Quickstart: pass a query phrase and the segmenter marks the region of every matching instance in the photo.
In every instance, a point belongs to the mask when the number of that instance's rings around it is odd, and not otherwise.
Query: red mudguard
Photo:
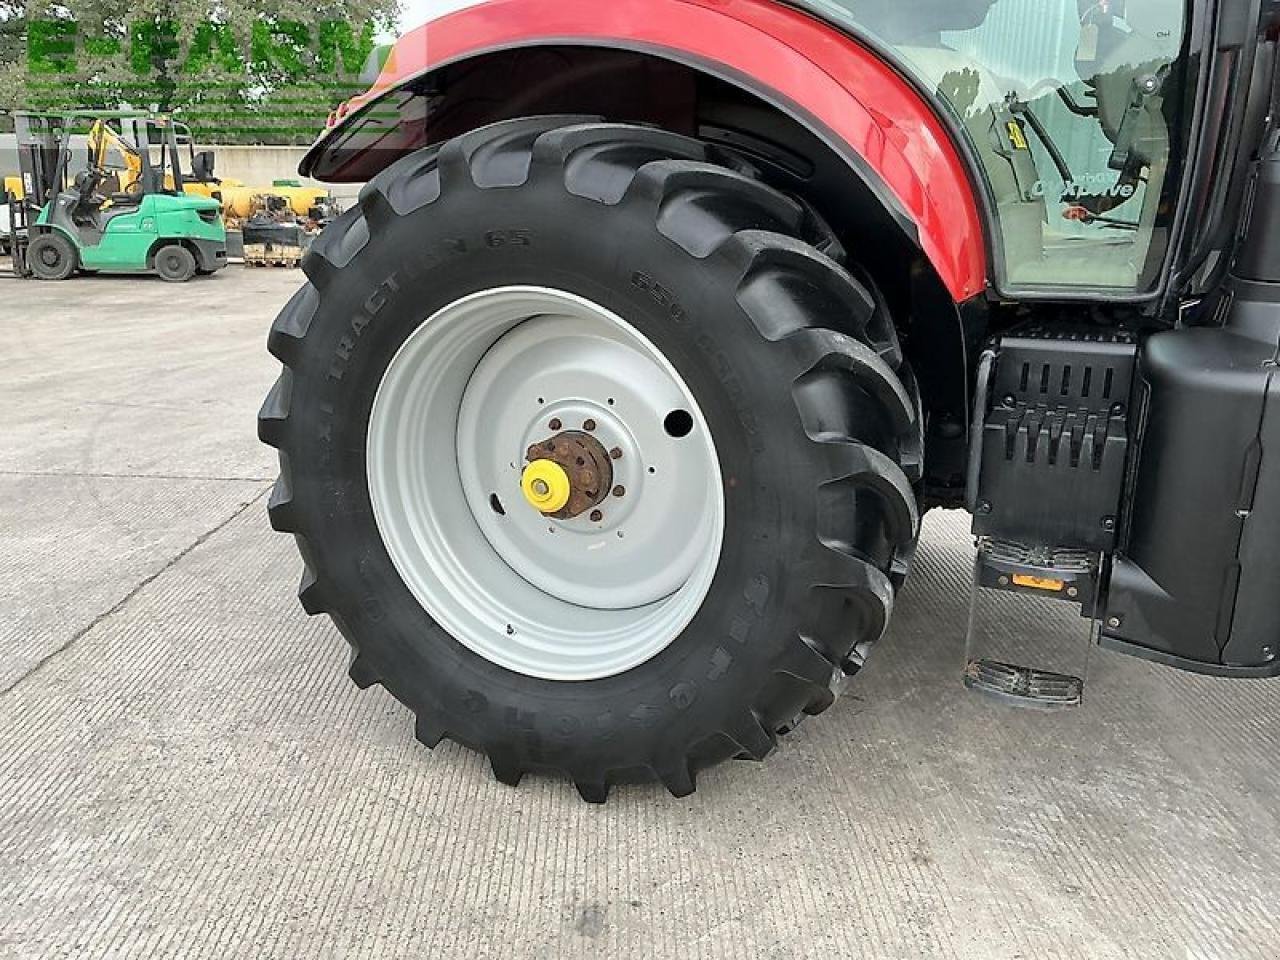
[[[493,0],[431,22],[401,37],[373,88],[341,107],[310,156],[323,147],[364,107],[408,81],[438,67],[489,51],[551,43],[573,43],[644,50],[704,68],[801,114],[798,119],[812,127],[814,122],[860,157],[916,227],[920,246],[957,302],[969,299],[985,288],[986,258],[980,215],[964,162],[945,127],[919,93],[878,55],[826,23],[771,0]]]

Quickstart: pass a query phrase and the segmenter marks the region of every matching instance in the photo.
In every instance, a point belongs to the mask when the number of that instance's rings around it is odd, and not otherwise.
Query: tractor
[[[183,282],[198,274],[211,274],[226,266],[226,233],[218,200],[185,194],[174,124],[170,119],[131,111],[80,111],[64,113],[15,113],[14,118],[21,176],[21,192],[9,192],[14,268],[19,275],[44,280],[65,280],[80,272],[155,273],[168,282]]]
[[[614,785],[658,780],[678,797],[693,792],[698,772],[728,758],[762,760],[801,719],[824,712],[882,639],[910,567],[925,510],[968,509],[977,546],[974,589],[1074,604],[1100,646],[1185,670],[1233,678],[1280,677],[1280,137],[1274,114],[1280,3],[1247,0],[496,0],[452,12],[399,39],[372,88],[337,108],[299,169],[323,181],[364,183],[358,203],[320,234],[303,263],[306,282],[274,321],[267,346],[284,368],[260,411],[259,436],[281,453],[268,513],[274,529],[293,534],[305,565],[298,596],[308,614],[328,614],[351,646],[350,676],[361,689],[378,683],[413,712],[417,738],[431,748],[448,738],[486,755],[498,780],[515,785],[528,772],[569,777],[586,801],[603,802]],[[967,685],[1029,706],[1079,703],[1081,677],[976,656],[962,670]]]

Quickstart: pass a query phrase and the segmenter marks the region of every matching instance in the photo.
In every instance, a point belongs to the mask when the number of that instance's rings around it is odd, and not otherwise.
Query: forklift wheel
[[[40,234],[33,238],[27,251],[27,262],[32,274],[38,279],[54,281],[65,280],[72,276],[76,268],[77,258],[75,249],[69,240],[61,234],[52,232]]]
[[[185,247],[178,244],[171,244],[163,247],[155,253],[154,262],[156,271],[161,278],[169,282],[185,282],[191,279],[196,272],[196,261],[194,255]]]

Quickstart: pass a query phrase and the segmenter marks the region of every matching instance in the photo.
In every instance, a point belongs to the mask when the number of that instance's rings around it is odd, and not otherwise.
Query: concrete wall
[[[300,177],[297,171],[298,165],[306,151],[306,147],[277,146],[215,145],[199,143],[197,149],[214,151],[216,156],[215,174],[220,177],[238,179],[250,186],[269,185],[276,179],[298,180],[305,185],[320,185],[317,181]],[[14,134],[0,134],[0,176],[18,174],[18,163]],[[328,185],[333,195],[345,201],[355,200],[360,184]],[[185,170],[187,160],[184,150],[182,162]],[[86,162],[81,158],[80,165]]]
[[[299,176],[297,168],[307,148],[290,146],[260,146],[200,144],[198,149],[214,151],[216,158],[215,174],[223,178],[235,178],[250,186],[267,185],[278,179],[296,180],[305,185],[322,185],[317,181]],[[328,186],[334,195],[341,198],[354,198],[358,193],[360,184],[339,184]]]

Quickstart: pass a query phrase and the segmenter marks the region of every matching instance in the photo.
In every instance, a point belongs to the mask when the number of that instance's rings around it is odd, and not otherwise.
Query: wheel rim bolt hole
[[[590,521],[598,523],[603,520],[603,513],[598,509],[592,511],[590,515]]]
[[[549,429],[559,431],[562,427],[562,421],[558,418],[553,418],[549,423]],[[553,449],[552,445],[548,444],[548,449]]]
[[[595,430],[597,425],[595,419],[588,419],[584,421],[583,427],[585,431],[591,432]]]

